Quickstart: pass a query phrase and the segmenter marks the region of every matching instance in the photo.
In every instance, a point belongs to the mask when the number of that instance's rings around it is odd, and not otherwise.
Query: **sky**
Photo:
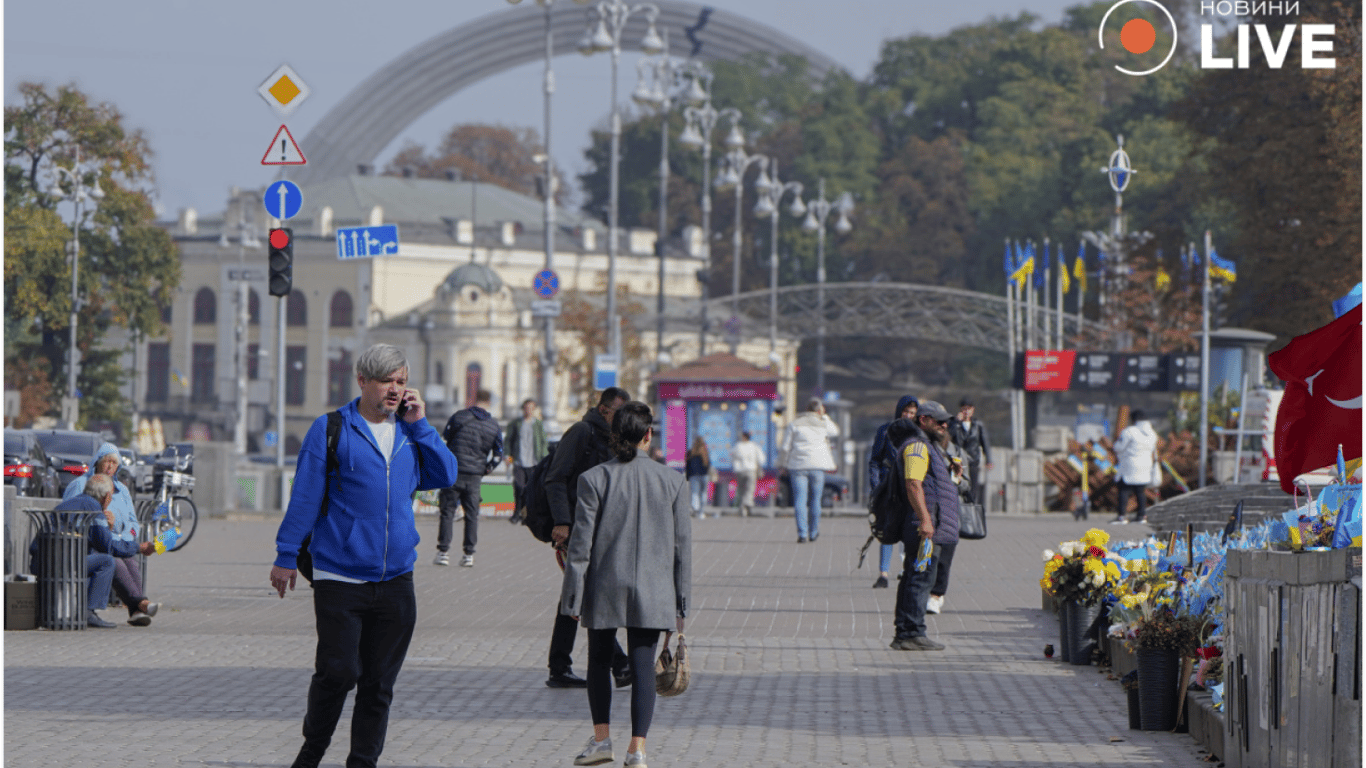
[[[4,3],[4,77],[6,106],[16,102],[18,83],[75,84],[95,101],[113,103],[123,115],[126,127],[143,131],[153,149],[157,207],[163,218],[173,218],[181,208],[195,207],[201,216],[223,210],[231,186],[257,188],[267,186],[276,174],[259,161],[282,121],[255,90],[282,63],[288,63],[311,89],[311,96],[284,122],[299,142],[322,117],[371,74],[426,40],[472,20],[509,9],[508,0],[290,0],[211,2],[200,0],[10,0]],[[943,32],[992,17],[1029,12],[1053,24],[1075,0],[963,0],[954,4],[921,0],[714,0],[714,6],[768,25],[825,53],[860,78],[869,74],[884,39]],[[512,69],[460,91],[415,121],[379,156],[379,167],[409,141],[431,148],[454,124],[480,122],[541,129],[541,62]],[[587,169],[583,156],[591,128],[604,123],[610,107],[610,58],[573,56],[556,57],[552,149],[557,165],[572,177]],[[635,84],[635,54],[623,54],[619,90],[625,105]]]

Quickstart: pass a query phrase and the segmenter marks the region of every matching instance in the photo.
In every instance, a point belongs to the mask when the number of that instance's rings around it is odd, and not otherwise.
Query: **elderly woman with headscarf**
[[[114,486],[114,494],[108,508],[114,519],[112,526],[102,517],[95,520],[96,525],[109,527],[112,541],[110,551],[115,560],[114,592],[129,610],[128,624],[135,626],[148,626],[159,608],[159,603],[152,602],[142,593],[142,574],[136,555],[152,555],[156,550],[151,542],[139,543],[139,527],[132,496],[128,488],[115,478],[122,461],[117,446],[106,442],[99,446],[86,473],[72,481],[66,488],[63,498],[69,500],[83,493],[87,481],[97,473],[110,477]]]

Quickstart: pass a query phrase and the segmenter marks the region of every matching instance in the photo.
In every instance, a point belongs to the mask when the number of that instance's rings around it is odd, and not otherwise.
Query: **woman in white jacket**
[[[784,445],[784,466],[789,474],[799,543],[814,542],[818,538],[824,475],[836,467],[829,446],[829,438],[839,436],[838,426],[827,416],[821,399],[813,398],[809,401],[807,411],[795,419],[789,427]]]
[[[1158,437],[1150,422],[1146,420],[1144,412],[1136,409],[1132,412],[1133,424],[1123,430],[1113,447],[1119,460],[1118,489],[1118,514],[1113,523],[1124,524],[1129,492],[1137,496],[1137,513],[1133,523],[1146,523],[1146,489],[1150,484],[1156,460]]]

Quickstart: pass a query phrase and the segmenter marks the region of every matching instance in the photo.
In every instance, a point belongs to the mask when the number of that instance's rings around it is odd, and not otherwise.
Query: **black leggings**
[[[1118,520],[1126,517],[1127,497],[1130,493],[1136,496],[1137,506],[1135,521],[1143,520],[1146,516],[1146,485],[1131,485],[1121,481],[1117,483]]]
[[[651,724],[656,696],[654,681],[655,651],[661,629],[627,628],[627,640],[630,668],[634,679],[631,696],[632,737],[646,738]],[[611,665],[617,629],[588,629],[587,691],[593,725],[610,723],[612,684]]]

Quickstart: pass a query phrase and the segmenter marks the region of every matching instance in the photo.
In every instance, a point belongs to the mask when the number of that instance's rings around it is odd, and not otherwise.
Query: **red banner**
[[[1024,390],[1029,391],[1067,391],[1070,387],[1077,352],[1073,350],[1027,350],[1025,354],[1024,367]]]

